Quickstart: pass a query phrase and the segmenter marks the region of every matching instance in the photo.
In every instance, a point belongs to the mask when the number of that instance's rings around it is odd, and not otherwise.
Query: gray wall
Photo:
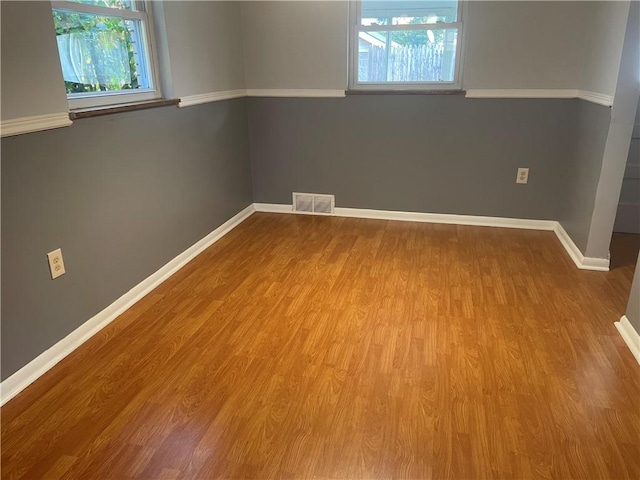
[[[347,84],[347,56],[348,52],[347,15],[347,3],[340,1],[257,1],[253,2],[241,2],[245,71],[247,89],[345,89]]]
[[[618,232],[640,234],[640,104],[636,114],[635,123],[627,160],[614,227],[614,231]]]
[[[625,36],[625,30],[630,4],[628,0],[621,1],[586,1],[570,2],[580,5],[580,9],[588,9],[587,18],[584,23],[583,46],[583,70],[579,79],[579,88],[586,91],[597,92],[614,96],[622,57],[622,52]]]
[[[609,128],[611,109],[584,101],[578,101],[575,121],[576,137],[574,154],[564,159],[565,167],[562,172],[562,191],[564,198],[560,205],[559,214],[557,218],[583,254],[586,250],[589,235],[597,188],[601,173],[603,154]]]
[[[157,41],[155,46],[161,69],[163,93],[164,97],[177,97],[245,88],[240,1],[172,1],[152,3]],[[0,6],[2,51],[0,56],[2,61],[2,120],[67,112],[68,106],[55,38],[55,32],[50,1],[1,1]]]
[[[173,86],[171,96],[182,97],[190,95],[245,88],[240,2],[230,1],[168,1],[161,3],[155,2],[155,7],[162,10],[161,15],[164,25],[159,25],[159,34],[164,36],[164,50],[160,55],[164,61],[164,77],[172,80]]]
[[[72,127],[2,139],[1,191],[2,223],[2,304],[1,347],[3,380],[64,337],[148,276],[252,202],[245,98],[181,109],[169,107],[75,121]],[[62,247],[67,274],[55,280],[50,279],[45,253]]]
[[[5,120],[31,116],[61,113],[68,112],[68,107],[55,38],[55,31],[50,2],[1,1],[0,5],[2,78],[1,85],[1,119]]]
[[[640,334],[640,258],[639,256],[634,275],[634,276],[629,299],[626,311],[626,316],[636,331]]]
[[[471,99],[454,96],[366,95],[335,99],[248,99],[254,196],[256,202],[291,204],[291,191],[336,194],[336,206],[390,210],[497,216],[539,219],[558,219],[567,197],[565,182],[567,168],[576,163],[576,142],[584,140],[576,124],[576,116],[589,117],[590,147],[602,151],[604,138],[597,129],[606,129],[609,109],[595,106],[579,100]],[[517,167],[530,167],[530,176],[528,185],[516,185]]]
[[[464,22],[467,45],[463,84],[466,89],[493,89],[497,88],[514,89],[549,89],[578,88],[581,81],[585,52],[585,29],[592,10],[591,4],[596,2],[528,1],[471,1],[466,4],[467,10]]]
[[[640,79],[638,73],[640,69],[640,2],[634,1],[629,9],[622,52],[622,60],[616,76],[617,80],[612,110],[612,120],[610,125],[603,155],[601,174],[596,193],[596,199],[591,222],[591,227],[585,255],[590,257],[607,258],[626,165],[640,94]]]
[[[464,89],[580,89],[610,95],[614,92],[628,6],[630,2],[594,1],[471,1],[466,3],[463,17],[466,52],[462,79]],[[348,14],[347,1],[259,1],[242,3],[242,25],[247,89],[340,89],[346,87],[348,56]]]

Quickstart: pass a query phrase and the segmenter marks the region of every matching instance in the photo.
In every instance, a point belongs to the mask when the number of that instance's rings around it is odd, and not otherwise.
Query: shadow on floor
[[[610,262],[610,269],[614,269],[627,266],[635,267],[640,249],[640,235],[636,234],[618,233],[613,233],[610,248],[611,257]]]

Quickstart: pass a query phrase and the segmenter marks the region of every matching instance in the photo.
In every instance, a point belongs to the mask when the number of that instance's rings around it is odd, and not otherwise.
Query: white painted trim
[[[623,315],[619,321],[614,323],[620,334],[631,351],[631,352],[640,365],[640,335],[634,328],[631,324],[626,315]]]
[[[465,96],[469,98],[577,98],[577,90],[573,89],[467,89]]]
[[[339,217],[362,218],[401,221],[476,226],[553,231],[578,268],[584,270],[609,271],[609,260],[584,256],[558,221],[550,220],[541,220],[465,215],[445,214],[376,210],[336,207],[334,215]],[[295,212],[292,205],[256,203],[255,208],[259,212],[298,214],[310,214],[307,212]]]
[[[342,98],[346,96],[345,91],[337,89],[239,89],[186,96],[180,98],[179,107],[183,107],[243,97],[267,97],[300,98]],[[612,96],[587,91],[572,89],[471,89],[466,91],[466,98],[531,98],[535,99],[552,98],[578,98],[604,106],[611,106],[613,101]]]
[[[323,98],[340,98],[345,97],[345,90],[331,89],[247,89],[247,96],[252,97],[300,97]]]
[[[544,98],[577,98],[604,106],[613,106],[613,96],[598,93],[575,89],[468,89],[465,96],[468,98],[535,98],[539,99]]]
[[[592,257],[585,257],[577,246],[570,237],[566,231],[558,221],[553,231],[575,264],[580,269],[598,271],[609,271],[609,259],[596,258]]]
[[[488,226],[492,227],[526,229],[541,230],[553,230],[556,222],[543,220],[516,219],[512,218],[463,215],[392,211],[346,208],[337,207],[335,210],[335,216],[358,218],[393,220],[417,222],[460,225],[475,226]]]
[[[608,272],[610,269],[610,259],[599,258],[591,257],[584,257],[582,264],[579,268],[583,270],[601,271]]]
[[[484,226],[553,231],[557,222],[553,221],[506,218],[502,217],[489,217],[466,215],[442,214],[378,210],[335,207],[335,212],[333,216],[343,217],[403,221],[475,226]],[[254,204],[257,212],[284,213],[307,214],[309,212],[294,212],[292,205],[274,204]]]
[[[94,335],[175,273],[208,247],[212,245],[255,212],[254,206],[250,205],[183,252],[126,293],[110,305],[83,324],[78,328],[9,377],[0,384],[0,405],[3,405]]]
[[[609,95],[601,94],[600,93],[581,90],[577,90],[577,98],[597,104],[604,106],[611,107],[613,104],[613,96]]]
[[[235,90],[232,90],[192,95],[181,97],[178,106],[181,108],[196,105],[207,103],[239,98],[247,96],[247,91],[244,89],[239,89]]]
[[[58,128],[65,127],[72,125],[68,112],[61,112],[61,113],[24,117],[14,119],[4,120],[0,124],[0,136],[5,137]]]
[[[299,98],[303,97],[316,98],[340,98],[345,97],[345,90],[312,89],[239,89],[186,96],[180,98],[179,108],[201,104],[220,101],[237,98],[248,97],[295,97]]]
[[[488,217],[467,215],[441,214],[363,209],[336,207],[334,216],[342,217],[402,221],[459,225],[496,227],[553,231],[557,222],[553,221],[506,218],[502,217]],[[308,212],[294,212],[292,205],[274,204],[263,204],[254,204],[257,212],[309,214]]]
[[[256,212],[275,213],[284,213],[301,214],[305,214],[308,212],[298,212],[294,211],[292,205],[282,204],[272,204],[258,203],[254,203],[255,210]]]

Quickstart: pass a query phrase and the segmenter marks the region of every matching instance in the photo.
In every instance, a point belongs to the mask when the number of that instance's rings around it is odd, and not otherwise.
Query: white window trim
[[[465,40],[464,23],[467,11],[465,0],[458,0],[457,22],[438,24],[442,29],[453,28],[458,29],[454,74],[454,80],[450,82],[359,82],[357,78],[358,68],[358,41],[360,30],[360,24],[362,0],[349,2],[349,63],[348,86],[350,90],[372,91],[379,90],[404,91],[455,90],[462,90],[462,76],[466,41]],[[386,31],[393,30],[416,29],[415,26],[398,25],[394,26],[390,25],[371,28],[367,30],[382,30]]]
[[[135,0],[137,11],[116,9],[60,0],[51,1],[52,9],[62,9],[85,13],[92,13],[129,19],[140,20],[143,27],[142,35],[144,36],[149,74],[151,78],[151,88],[105,92],[90,92],[78,94],[66,94],[70,110],[141,102],[155,100],[162,98],[162,93],[160,89],[159,65],[153,19],[152,2],[147,0]]]

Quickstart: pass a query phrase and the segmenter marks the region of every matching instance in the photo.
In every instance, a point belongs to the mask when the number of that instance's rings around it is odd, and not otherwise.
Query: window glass
[[[132,0],[55,0],[51,3],[60,63],[70,108],[74,109],[152,100],[162,97],[157,84],[151,45],[153,34],[149,13],[151,5],[145,2]]]
[[[142,43],[140,21],[60,10],[54,10],[54,21],[56,29],[58,48],[67,94],[126,90],[150,87],[149,78],[142,60],[144,56],[140,49]]]
[[[351,56],[352,60],[351,87],[360,87],[365,88],[369,85],[386,88],[396,88],[403,85],[429,84],[429,87],[451,88],[458,80],[459,43],[462,26],[459,16],[459,2],[455,0],[415,1],[387,1],[361,0],[353,10],[358,16],[355,22],[351,22],[352,28]]]
[[[442,30],[434,29],[430,30],[391,31],[360,32],[358,51],[358,82],[453,82],[454,78],[455,54],[457,42],[457,29],[450,29]]]
[[[68,0],[70,2],[103,7],[125,10],[134,10],[135,2],[131,0]]]
[[[447,23],[455,23],[458,19],[458,1],[384,1],[362,0],[361,21],[361,25],[370,25],[371,20],[381,25],[427,24],[440,22]]]

